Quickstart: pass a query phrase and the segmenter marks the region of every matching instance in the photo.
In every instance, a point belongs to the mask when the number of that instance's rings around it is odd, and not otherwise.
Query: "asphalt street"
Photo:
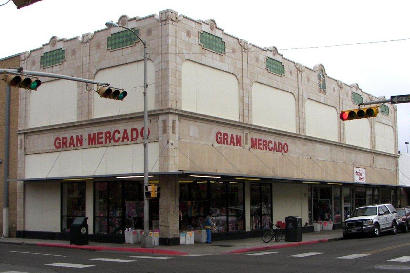
[[[314,273],[327,272],[347,272],[351,273],[360,272],[410,272],[410,233],[403,233],[396,235],[385,235],[378,238],[360,238],[287,248],[238,254],[172,256],[150,255],[132,253],[91,251],[57,248],[39,247],[30,245],[0,244],[0,273],[19,273],[74,272],[114,272],[118,273],[139,272],[149,273],[166,272],[202,272],[206,273],[233,272],[237,273],[260,272],[310,272]]]

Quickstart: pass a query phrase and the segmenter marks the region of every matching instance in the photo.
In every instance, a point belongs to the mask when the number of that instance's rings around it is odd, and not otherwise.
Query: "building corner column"
[[[159,222],[160,236],[159,241],[160,245],[179,245],[179,190],[178,177],[175,175],[161,175],[159,181],[160,179],[160,187],[159,210]]]

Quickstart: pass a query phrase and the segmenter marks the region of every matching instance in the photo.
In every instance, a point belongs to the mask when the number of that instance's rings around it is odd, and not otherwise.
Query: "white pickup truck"
[[[375,236],[379,236],[381,232],[390,231],[394,234],[398,233],[397,232],[397,214],[396,210],[393,205],[389,204],[381,204],[379,205],[373,205],[356,208],[351,216],[345,220],[343,227],[343,237],[347,238],[354,234],[363,233]]]

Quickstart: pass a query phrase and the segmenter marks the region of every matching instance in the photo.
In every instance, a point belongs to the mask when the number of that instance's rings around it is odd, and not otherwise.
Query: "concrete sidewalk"
[[[301,242],[285,242],[287,241],[264,243],[260,237],[254,238],[216,241],[211,244],[207,244],[197,243],[193,245],[181,245],[171,246],[161,245],[154,248],[142,248],[138,245],[90,242],[88,245],[81,246],[77,245],[70,245],[69,241],[46,240],[22,238],[0,238],[0,243],[36,245],[46,247],[54,247],[78,249],[97,251],[113,251],[126,252],[143,253],[180,256],[187,255],[208,255],[231,254],[260,251],[274,249],[289,247],[294,247],[302,245],[321,243],[341,239],[342,237],[342,229],[338,230],[304,233]]]

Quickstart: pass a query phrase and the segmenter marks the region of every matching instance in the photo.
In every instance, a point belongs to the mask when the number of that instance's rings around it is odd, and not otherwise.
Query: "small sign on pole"
[[[391,96],[391,99],[390,100],[392,104],[405,103],[409,103],[410,101],[410,94],[406,95],[403,95]]]

